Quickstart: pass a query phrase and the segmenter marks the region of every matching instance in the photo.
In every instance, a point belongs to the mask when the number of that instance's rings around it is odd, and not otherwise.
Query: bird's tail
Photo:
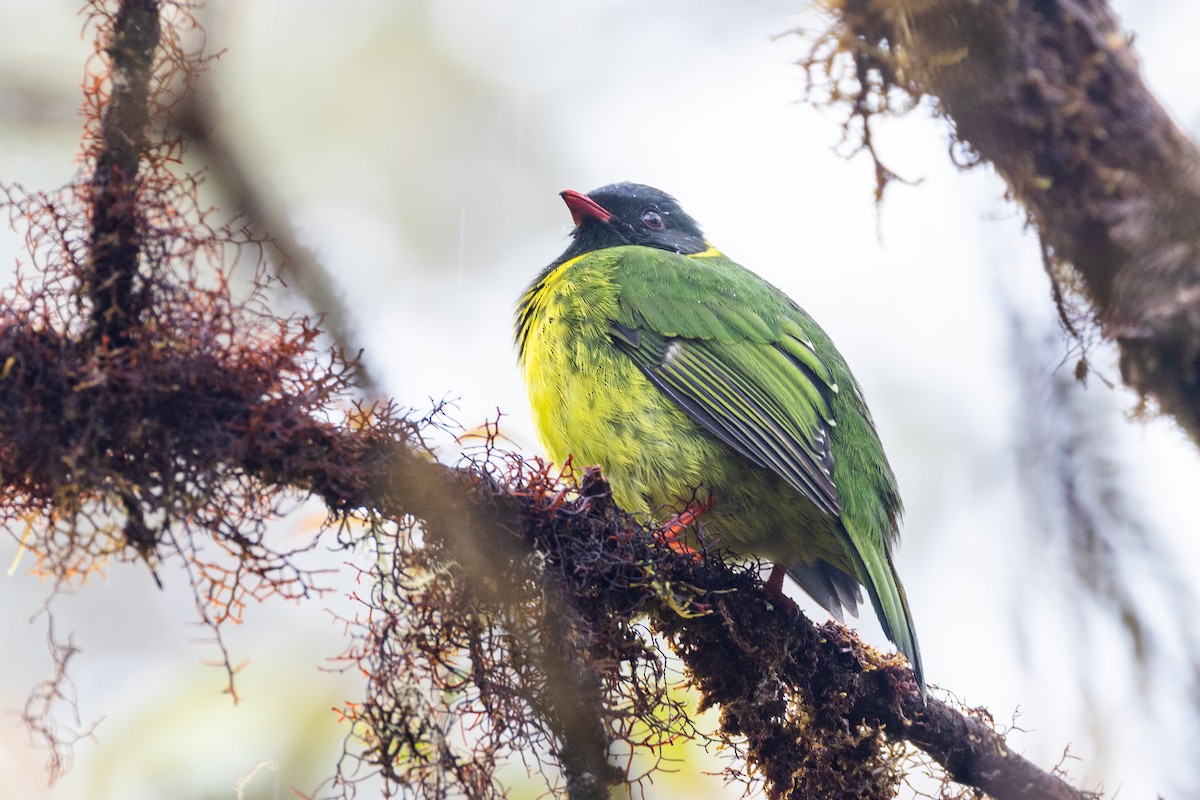
[[[876,558],[858,558],[858,568],[863,578],[856,578],[822,560],[815,563],[795,563],[788,565],[787,572],[802,588],[839,621],[843,621],[843,609],[856,616],[858,603],[861,599],[860,582],[865,585],[884,633],[908,659],[924,700],[926,696],[926,687],[918,642],[906,596],[888,549],[883,548]]]
[[[922,700],[926,698],[926,686],[918,641],[911,613],[903,586],[894,566],[890,549],[885,547],[881,552],[875,551],[882,559],[876,558],[863,564],[870,579],[866,586],[874,608],[886,635],[908,659],[921,692]]]

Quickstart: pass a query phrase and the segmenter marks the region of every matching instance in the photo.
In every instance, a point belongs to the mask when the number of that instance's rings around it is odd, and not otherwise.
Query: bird
[[[864,586],[885,634],[908,659],[923,699],[927,691],[913,618],[893,559],[903,509],[896,481],[859,385],[828,335],[805,311],[778,288],[720,252],[673,197],[651,186],[621,181],[586,193],[566,189],[560,193],[575,223],[568,248],[533,279],[516,304],[515,344],[539,440],[554,463],[599,466],[619,506],[657,522],[678,518],[681,503],[700,500],[704,543],[774,564],[765,587],[779,593],[786,573],[840,623],[846,610],[856,617]]]

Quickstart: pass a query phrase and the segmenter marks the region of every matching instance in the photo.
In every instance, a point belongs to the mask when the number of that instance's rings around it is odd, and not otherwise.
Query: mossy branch
[[[1027,211],[1041,236],[1057,299],[1082,293],[1102,334],[1119,345],[1122,377],[1142,397],[1154,401],[1200,444],[1200,225],[1200,155],[1144,84],[1129,41],[1104,0],[841,0],[827,3],[835,20],[827,38],[850,57],[860,90],[845,94],[904,92],[911,101],[929,95],[950,122],[959,145],[992,164]],[[805,66],[827,68],[832,62],[826,52]],[[1069,329],[1082,322],[1063,314]]]
[[[216,474],[240,474],[256,480],[264,492],[291,486],[322,497],[335,514],[370,513],[390,520],[421,519],[427,540],[461,568],[464,584],[489,607],[512,605],[512,587],[535,581],[568,585],[563,603],[549,602],[544,641],[568,642],[575,648],[595,638],[585,623],[621,613],[629,620],[646,613],[655,629],[674,642],[707,702],[721,706],[726,732],[747,738],[750,758],[763,770],[778,797],[812,796],[813,781],[884,781],[889,790],[896,774],[862,766],[883,757],[868,755],[885,740],[908,740],[926,751],[958,781],[979,787],[998,798],[1087,796],[1014,754],[991,728],[933,699],[925,708],[906,665],[863,646],[851,633],[833,624],[819,627],[765,601],[754,573],[712,557],[698,564],[677,556],[598,498],[608,497],[595,483],[574,500],[557,504],[525,485],[496,482],[478,471],[450,469],[429,460],[403,429],[387,424],[344,426],[318,419],[290,398],[262,400],[245,374],[222,364],[141,362],[135,385],[160,388],[163,407],[141,409],[157,420],[157,439],[140,444],[149,463],[156,463],[177,444],[228,442],[226,448],[202,447],[194,455]],[[70,362],[71,343],[11,328],[0,347],[0,359],[19,363],[0,391],[0,414],[8,434],[28,420],[30,409],[63,403],[73,390],[63,378],[79,368]],[[592,754],[578,775],[613,777],[603,758],[603,737],[586,731],[592,723],[562,715],[590,691],[578,658],[543,673],[563,686],[546,690],[552,726],[567,744],[563,758],[574,752]],[[71,447],[81,421],[49,415],[36,418],[42,458],[34,464],[10,458],[0,470],[7,480],[31,491],[48,478],[39,470],[61,463],[62,447]],[[148,492],[161,481],[115,453],[98,477],[121,480]],[[177,402],[193,409],[226,408],[227,415],[172,412]],[[536,552],[550,564],[540,575],[525,566]],[[95,390],[90,407],[111,411],[114,406]],[[90,473],[76,472],[71,478],[82,491]],[[205,375],[204,383],[186,382],[188,372]],[[1034,795],[1013,787],[1036,787]],[[576,752],[569,743],[586,740]],[[794,717],[798,702],[807,710]]]

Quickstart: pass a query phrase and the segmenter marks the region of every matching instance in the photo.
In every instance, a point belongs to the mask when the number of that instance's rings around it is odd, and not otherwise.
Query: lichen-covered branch
[[[945,769],[948,778],[1000,798],[1083,800],[1095,796],[1074,788],[1054,772],[1042,770],[1016,753],[983,712],[966,713],[934,698],[923,705],[909,669],[897,656],[877,653],[836,623],[816,626],[761,594],[757,572],[711,556],[699,562],[678,554],[613,507],[604,482],[590,472],[573,498],[566,500],[520,470],[460,472],[433,466],[419,481],[444,485],[442,494],[480,509],[469,516],[497,521],[482,528],[425,528],[434,545],[464,537],[494,553],[484,573],[458,572],[465,587],[493,584],[528,559],[515,557],[522,547],[542,556],[541,581],[575,627],[571,639],[589,641],[601,680],[611,694],[619,667],[637,648],[616,659],[608,649],[620,640],[626,648],[634,646],[610,624],[645,616],[651,629],[671,643],[706,704],[721,708],[722,735],[744,743],[744,751],[773,798],[842,796],[890,798],[910,764],[899,758],[894,748],[905,741],[921,749]],[[651,720],[657,712],[652,693],[631,706]],[[666,739],[696,733],[678,724],[662,732]],[[486,604],[473,607],[472,615],[489,616]],[[493,550],[491,536],[499,536],[505,544]]]
[[[79,493],[102,491],[87,480],[121,481],[152,495],[176,491],[145,466],[190,457],[189,473],[243,477],[243,490],[271,495],[277,487],[295,487],[322,497],[337,514],[371,513],[390,520],[421,518],[427,544],[454,563],[471,595],[484,600],[472,614],[514,604],[508,587],[538,578],[526,565],[537,552],[546,565],[541,579],[552,593],[561,582],[564,599],[545,603],[550,622],[543,626],[542,643],[558,638],[587,653],[613,646],[631,647],[627,633],[604,633],[608,624],[630,625],[642,615],[677,648],[707,702],[721,706],[726,732],[747,739],[747,753],[766,777],[774,797],[813,796],[833,786],[875,787],[867,796],[886,797],[898,778],[881,748],[889,741],[911,740],[944,765],[955,779],[983,788],[999,798],[1085,796],[1006,749],[999,735],[934,700],[923,707],[909,671],[899,660],[870,651],[838,626],[815,627],[789,609],[771,608],[758,590],[756,574],[712,557],[700,564],[675,554],[617,512],[596,484],[565,501],[545,488],[488,478],[482,470],[455,471],[430,461],[407,433],[381,410],[346,426],[315,417],[299,397],[263,398],[246,370],[190,357],[142,362],[133,384],[159,398],[159,405],[138,407],[154,423],[155,437],[141,441],[139,461],[118,450],[69,475]],[[19,364],[0,388],[0,418],[19,427],[32,409],[61,403],[74,371],[68,342],[10,329],[0,345],[0,359]],[[562,715],[595,684],[578,685],[580,661],[570,662],[575,672],[544,664],[535,673],[552,684],[541,695],[563,745],[564,769],[586,788],[571,795],[588,798],[614,778],[593,759],[604,751],[586,719]],[[37,496],[61,479],[58,470],[82,421],[46,414],[36,418],[41,457],[34,463],[20,461],[10,448],[0,474]],[[111,413],[122,392],[99,386],[89,396],[98,414]],[[609,656],[600,683],[609,691],[623,679],[619,658]],[[567,756],[590,754],[587,768],[574,766]],[[1040,786],[1037,796],[1010,790],[1013,786]],[[5,426],[0,442],[11,445],[14,427]],[[659,711],[650,705],[641,709],[646,723]],[[189,384],[188,373],[205,376],[203,384]],[[237,528],[215,526],[236,540]],[[118,386],[131,386],[127,373]]]
[[[1200,226],[1200,155],[1145,86],[1129,41],[1104,0],[840,0],[828,2],[835,21],[829,39],[852,57],[859,86],[937,99],[937,109],[952,122],[955,139],[994,166],[1029,213],[1044,243],[1057,295],[1080,293],[1089,301],[1102,334],[1119,344],[1122,375],[1127,384],[1162,407],[1200,444]]]

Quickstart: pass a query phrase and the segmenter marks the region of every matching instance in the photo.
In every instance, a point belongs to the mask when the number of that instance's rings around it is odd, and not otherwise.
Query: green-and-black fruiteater
[[[553,460],[600,466],[621,506],[660,521],[697,494],[716,503],[703,517],[706,536],[734,551],[774,561],[776,587],[783,569],[839,621],[844,608],[855,614],[865,586],[885,632],[908,658],[924,694],[921,658],[909,608],[891,556],[902,508],[897,487],[857,381],[825,332],[784,293],[717,251],[672,197],[649,186],[618,182],[585,195],[569,190],[561,193],[576,223],[570,247],[540,274],[519,300],[516,341],[539,435]]]

